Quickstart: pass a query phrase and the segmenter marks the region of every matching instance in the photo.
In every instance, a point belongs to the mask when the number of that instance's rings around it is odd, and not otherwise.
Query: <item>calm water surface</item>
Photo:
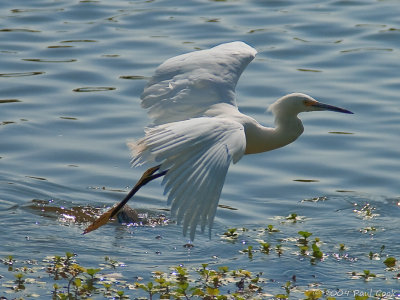
[[[272,295],[283,292],[281,285],[296,275],[300,292],[316,282],[321,289],[366,290],[400,290],[396,271],[387,271],[382,262],[386,256],[400,257],[400,195],[399,191],[400,171],[400,75],[400,5],[399,1],[169,1],[16,1],[1,1],[0,11],[0,258],[11,254],[18,259],[41,259],[48,255],[61,255],[68,251],[77,253],[83,265],[96,265],[107,255],[127,264],[120,272],[130,279],[137,275],[149,279],[153,270],[163,270],[181,263],[190,269],[206,262],[263,272],[264,277],[273,280],[265,289]],[[106,226],[86,236],[81,235],[85,223],[70,221],[60,210],[86,206],[97,208],[108,207],[122,198],[144,170],[130,168],[126,140],[141,137],[148,120],[145,111],[140,108],[139,96],[148,78],[162,61],[175,55],[233,40],[243,40],[260,51],[242,76],[237,89],[240,110],[267,125],[272,125],[272,116],[265,112],[267,106],[282,95],[295,91],[308,93],[321,101],[353,110],[354,116],[324,112],[301,115],[306,131],[295,143],[277,151],[246,157],[230,169],[220,203],[234,209],[219,208],[210,240],[206,234],[197,234],[192,251],[181,247],[187,242],[178,225],[130,228],[120,225]],[[256,239],[269,239],[251,232],[265,227],[269,223],[282,231],[270,239],[273,246],[279,242],[289,249],[280,258],[276,255],[257,255],[252,260],[239,252],[248,244],[257,245]],[[295,247],[288,237],[297,238],[299,229],[310,231],[324,242],[320,249],[328,256],[323,262],[313,265],[302,256],[293,254]],[[166,204],[159,183],[155,182],[144,188],[130,205],[152,215],[165,213]],[[233,227],[246,227],[251,231],[242,235],[237,243],[228,243],[219,237],[225,230]],[[352,279],[348,273],[367,269],[381,275],[375,280]],[[0,268],[0,297],[7,293],[2,283],[14,277],[4,268]],[[334,259],[340,243],[346,244],[351,259]],[[292,213],[306,217],[302,223],[282,223],[282,218]],[[385,248],[380,261],[368,259],[368,252],[379,253],[383,244]],[[133,298],[141,295],[137,290],[127,292]]]

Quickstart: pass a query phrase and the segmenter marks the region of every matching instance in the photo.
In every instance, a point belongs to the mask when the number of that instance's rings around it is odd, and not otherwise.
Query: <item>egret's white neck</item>
[[[259,124],[249,124],[249,126],[245,126],[246,138],[246,150],[245,154],[251,154],[269,151],[288,145],[297,139],[303,132],[304,128],[300,119],[295,114],[282,116],[278,113],[275,117],[275,128],[271,128],[265,127]]]
[[[239,112],[237,107],[224,103],[220,103],[210,107],[203,115],[211,117],[225,117],[234,120],[243,125],[246,137],[246,147],[245,154],[251,154],[264,152],[276,149],[284,146],[294,141],[303,133],[304,129],[301,121],[297,116],[297,112],[292,112],[285,110],[283,114],[281,110],[277,110],[273,112],[275,116],[275,128],[270,128],[262,126],[254,119]]]

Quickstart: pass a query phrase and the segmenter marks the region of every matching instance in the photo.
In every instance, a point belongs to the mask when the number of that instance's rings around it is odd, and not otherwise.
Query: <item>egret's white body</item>
[[[173,216],[176,216],[178,223],[183,223],[184,235],[188,230],[193,241],[197,224],[201,224],[202,232],[207,224],[211,229],[226,174],[231,162],[236,163],[243,155],[269,151],[286,145],[297,139],[303,133],[303,126],[297,115],[301,112],[319,110],[333,110],[346,113],[352,113],[343,109],[323,104],[304,94],[297,93],[284,96],[268,108],[275,116],[275,128],[264,127],[254,119],[241,113],[238,109],[235,98],[235,87],[242,72],[257,54],[256,50],[242,42],[233,42],[220,45],[210,49],[192,52],[169,59],[157,68],[142,95],[142,107],[147,109],[153,123],[145,131],[145,137],[135,142],[128,143],[133,155],[132,164],[138,166],[147,163],[151,165],[160,165],[160,171],[166,172],[163,182]]]

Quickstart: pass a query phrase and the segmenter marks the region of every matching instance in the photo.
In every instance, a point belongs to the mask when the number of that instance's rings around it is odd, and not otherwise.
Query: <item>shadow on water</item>
[[[51,219],[56,219],[61,224],[75,225],[79,227],[86,226],[94,221],[104,212],[104,208],[98,208],[90,206],[71,206],[72,203],[63,202],[61,207],[57,202],[61,202],[56,200],[51,200],[49,201],[45,200],[33,199],[30,204],[20,207],[21,209],[39,216]],[[164,226],[169,224],[170,220],[166,218],[166,216],[162,214],[156,214],[156,212],[142,209],[135,210],[126,204],[111,221],[110,223],[119,224],[129,226]]]

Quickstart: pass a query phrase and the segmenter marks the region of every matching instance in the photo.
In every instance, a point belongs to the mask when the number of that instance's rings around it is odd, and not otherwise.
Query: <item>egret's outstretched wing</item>
[[[235,163],[242,157],[245,151],[246,140],[243,125],[229,119],[200,117],[178,122],[174,122],[157,126],[147,130],[145,137],[137,142],[128,144],[133,152],[132,165],[139,165],[147,162],[161,164],[161,170],[168,170],[163,182],[165,186],[165,192],[168,196],[168,203],[172,205],[171,210],[173,215],[177,217],[178,224],[183,222],[184,234],[190,229],[190,237],[193,241],[197,224],[201,223],[202,232],[207,224],[211,228],[227,171],[231,161]]]
[[[143,108],[149,109],[148,113],[154,124],[162,124],[177,121],[185,120],[194,116],[198,116],[213,104],[222,103],[227,103],[236,106],[235,95],[235,89],[238,79],[245,68],[254,58],[257,52],[255,49],[242,42],[232,42],[219,45],[211,49],[196,51],[171,58],[166,61],[157,68],[154,75],[149,82],[141,96]]]

